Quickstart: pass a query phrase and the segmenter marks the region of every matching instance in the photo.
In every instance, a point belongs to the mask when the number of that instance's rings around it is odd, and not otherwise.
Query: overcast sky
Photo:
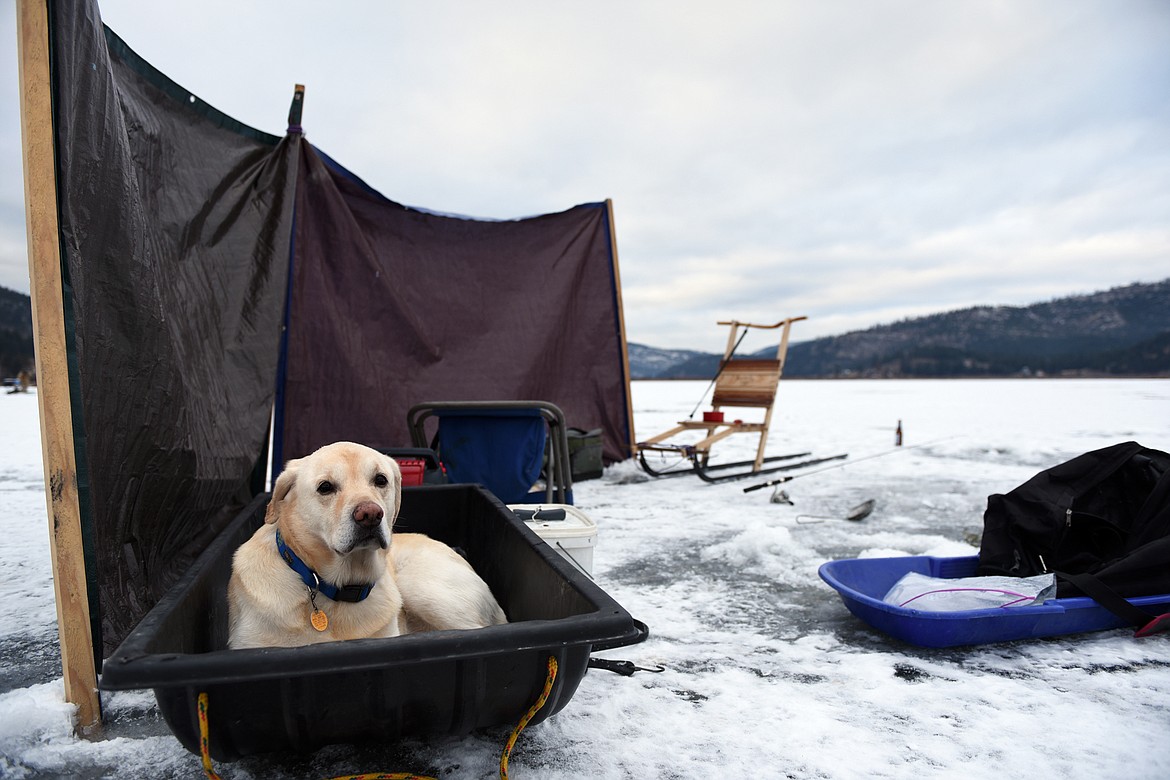
[[[303,2],[107,0],[99,3],[104,21],[145,58],[181,85],[247,125],[282,135],[295,82],[307,85],[304,123],[307,139],[394,201],[444,211],[497,219],[553,212],[581,203],[613,198],[628,338],[656,346],[722,351],[727,336],[714,322],[728,317],[763,322],[807,314],[792,334],[795,341],[976,304],[1024,304],[1170,276],[1170,0],[861,1],[555,2]],[[14,3],[2,0],[3,78],[0,108],[0,285],[27,292]]]

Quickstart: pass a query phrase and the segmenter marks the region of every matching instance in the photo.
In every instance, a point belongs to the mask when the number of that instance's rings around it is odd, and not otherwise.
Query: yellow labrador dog
[[[446,545],[419,534],[391,534],[400,505],[401,474],[395,460],[367,447],[346,441],[328,445],[303,458],[290,461],[276,481],[263,526],[235,552],[229,587],[229,647],[296,646],[335,640],[392,636],[419,631],[475,628],[507,622],[503,612],[486,584],[462,557]]]

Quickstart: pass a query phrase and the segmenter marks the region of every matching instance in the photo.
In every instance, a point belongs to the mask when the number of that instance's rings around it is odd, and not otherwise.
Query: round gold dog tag
[[[321,633],[328,628],[328,618],[326,614],[319,609],[314,609],[311,614],[310,622],[314,629]]]

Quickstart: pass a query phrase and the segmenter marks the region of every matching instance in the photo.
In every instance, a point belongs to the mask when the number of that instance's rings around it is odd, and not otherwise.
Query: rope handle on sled
[[[508,780],[508,764],[510,756],[520,734],[545,703],[550,695],[557,676],[558,666],[555,656],[550,655],[547,662],[547,675],[541,694],[513,729],[501,754],[499,775],[502,780]],[[200,748],[203,770],[208,780],[222,780],[213,767],[210,755],[209,741],[208,696],[207,692],[201,692],[198,697],[197,707],[200,737]],[[330,780],[436,780],[432,777],[413,773],[366,773],[338,776]]]
[[[550,655],[548,659],[546,680],[542,692],[538,698],[513,730],[506,743],[500,759],[500,780],[508,780],[508,764],[510,755],[521,732],[545,703],[550,694],[557,675],[558,665],[554,656]]]
[[[210,756],[208,730],[208,696],[207,692],[201,692],[198,697],[197,709],[200,735],[200,748],[203,770],[208,780],[221,780],[220,776],[214,771]]]

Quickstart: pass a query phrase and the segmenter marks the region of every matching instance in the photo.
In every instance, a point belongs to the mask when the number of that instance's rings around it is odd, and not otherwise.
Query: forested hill
[[[900,321],[842,335],[791,344],[785,376],[826,378],[859,377],[1103,376],[1170,376],[1170,279],[1155,283],[1130,285],[1088,295],[1064,298],[1022,307],[982,306]],[[666,352],[631,344],[631,372],[634,378],[711,378],[717,369],[720,356],[708,353],[684,354],[680,360],[651,363],[634,357]],[[759,351],[755,356],[773,356],[775,347]]]
[[[1169,279],[1155,283],[1130,285],[1088,295],[1064,298],[1022,307],[982,306],[906,320],[836,336],[791,344],[784,375],[791,377],[830,378],[870,377],[1091,376],[1170,376],[1170,283]],[[33,347],[29,296],[0,287],[0,377],[10,377],[33,366]],[[665,350],[633,343],[628,346],[632,378],[711,378],[717,370],[720,355],[688,350]],[[774,346],[755,353],[764,357],[774,354]]]
[[[31,302],[28,296],[0,286],[0,378],[14,377],[22,370],[33,368],[34,360],[32,332]]]

